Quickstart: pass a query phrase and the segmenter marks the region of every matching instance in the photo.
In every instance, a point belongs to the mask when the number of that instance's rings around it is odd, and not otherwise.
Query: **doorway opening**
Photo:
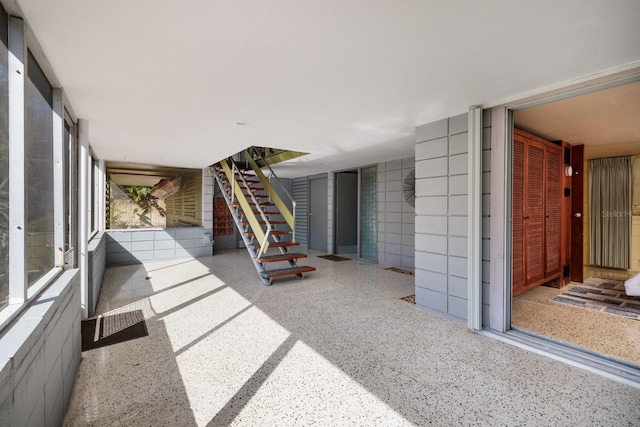
[[[335,178],[335,197],[336,201],[335,216],[336,220],[335,225],[335,252],[338,254],[358,254],[358,169],[346,171],[337,172]]]
[[[636,81],[563,99],[512,111],[511,178],[511,329],[533,334],[633,367],[640,367],[640,297],[627,294],[623,282],[640,272],[640,82]],[[600,159],[621,159],[631,164],[627,173],[629,185],[615,185],[605,188],[597,185],[598,179],[595,175]],[[629,200],[615,209],[598,208],[594,201],[606,193],[616,199]],[[627,262],[612,264],[593,256],[603,251],[613,251],[615,256]],[[627,228],[620,229],[602,223],[604,217],[628,224]],[[607,240],[623,241],[624,250],[606,249]]]
[[[335,177],[334,199],[335,207],[334,221],[335,225],[333,234],[335,252],[339,254],[350,254],[362,260],[377,262],[377,166],[369,166],[356,169],[336,172]]]

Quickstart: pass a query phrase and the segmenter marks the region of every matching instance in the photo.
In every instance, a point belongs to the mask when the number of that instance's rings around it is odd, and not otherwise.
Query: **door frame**
[[[360,213],[360,167],[331,172],[333,175],[333,223],[334,225],[332,234],[333,248],[333,252],[337,254],[339,253],[338,248],[339,220],[338,216],[340,212],[338,177],[340,173],[351,173],[355,172],[357,184],[356,187],[356,222],[355,226],[356,230],[356,253],[359,259],[360,255],[360,223],[359,219]]]
[[[636,62],[549,87],[527,94],[495,102],[482,105],[483,109],[491,111],[491,144],[490,223],[491,236],[489,274],[490,282],[487,314],[488,324],[483,325],[485,333],[515,345],[545,354],[551,357],[622,380],[639,381],[640,375],[636,368],[630,368],[618,362],[539,336],[535,336],[511,329],[511,267],[511,224],[508,220],[511,216],[511,173],[513,138],[513,111],[572,97],[624,84],[640,81],[640,60]],[[482,293],[473,296],[470,291],[469,312],[482,312]],[[470,172],[475,180],[481,181],[482,175],[478,168],[472,168]],[[470,200],[480,197],[476,188],[470,187]],[[469,152],[473,150],[474,132],[469,131]],[[477,245],[477,234],[470,234],[470,245]],[[469,217],[470,226],[474,219]]]
[[[582,79],[575,83],[539,91],[537,94],[495,103],[483,105],[483,109],[491,109],[491,163],[490,228],[491,232],[490,251],[490,275],[491,279],[489,305],[489,330],[505,333],[511,329],[511,224],[508,220],[511,216],[511,173],[513,138],[513,111],[572,97],[640,80],[640,62],[631,67],[625,66]],[[477,308],[482,302],[480,297],[468,302]],[[481,174],[475,178],[481,180]]]
[[[334,253],[337,253],[337,216],[338,198],[337,177],[338,173],[354,171],[357,171],[357,217],[356,221],[357,233],[357,259],[363,261],[377,263],[377,257],[375,261],[366,258],[362,258],[361,253],[361,229],[362,231],[361,222],[362,207],[361,198],[362,186],[361,182],[362,178],[362,170],[375,166],[377,171],[378,164],[368,164],[334,171],[331,174],[331,179],[333,180],[332,187],[333,194],[332,199],[334,209],[331,217],[334,225],[332,232],[331,240],[333,244]]]

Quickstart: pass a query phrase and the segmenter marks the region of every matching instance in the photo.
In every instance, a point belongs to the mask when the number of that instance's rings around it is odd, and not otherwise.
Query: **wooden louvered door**
[[[545,173],[546,177],[545,224],[545,276],[549,277],[560,273],[561,269],[561,224],[560,215],[562,211],[561,206],[561,193],[562,189],[561,182],[562,162],[560,149],[557,151],[549,149],[546,153]]]
[[[524,250],[525,246],[524,241],[524,197],[525,157],[525,143],[514,138],[513,170],[512,183],[512,276],[512,280],[514,293],[526,284],[525,275]]]
[[[538,137],[516,129],[514,133],[514,140],[512,188],[512,279],[514,296],[527,290],[558,277],[561,269],[560,252],[561,175],[562,160],[560,148]]]
[[[544,171],[545,149],[530,141],[526,146],[525,179],[525,195],[524,226],[526,246],[525,251],[526,280],[527,284],[541,280],[544,276],[545,270],[544,266],[545,224],[545,176]]]

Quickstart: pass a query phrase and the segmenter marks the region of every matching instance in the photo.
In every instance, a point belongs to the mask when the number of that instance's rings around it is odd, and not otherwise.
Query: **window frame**
[[[9,207],[9,227],[10,249],[9,272],[10,281],[9,294],[9,304],[0,310],[0,332],[10,325],[31,303],[61,275],[64,270],[64,251],[66,236],[64,230],[65,174],[68,169],[64,157],[64,143],[65,97],[53,75],[49,64],[43,56],[34,35],[22,19],[7,15],[7,24],[9,37],[8,68],[9,104]],[[44,76],[53,89],[52,102],[53,128],[52,126],[53,171],[54,247],[54,262],[52,267],[29,287],[27,272],[28,253],[26,229],[27,215],[25,206],[27,190],[25,183],[26,149],[26,112],[29,52],[41,70]]]
[[[1,24],[0,33],[2,36],[2,44],[4,52],[3,65],[6,65],[6,76],[7,82],[6,95],[6,106],[7,120],[6,127],[2,131],[6,137],[6,167],[4,163],[1,167],[5,168],[7,182],[6,191],[9,192],[10,178],[9,174],[10,160],[9,156],[10,154],[8,118],[9,106],[9,84],[8,80],[9,74],[9,50],[8,33],[9,29],[8,20],[8,15],[0,3],[0,26]],[[7,306],[9,306],[10,294],[9,262],[10,250],[10,239],[9,210],[6,213],[6,237],[9,243],[7,257],[5,266],[3,259],[3,264],[0,268],[5,269],[6,278]],[[7,193],[7,203],[9,203],[9,193]],[[6,306],[0,306],[0,310],[4,309]],[[0,96],[5,96],[3,92]]]

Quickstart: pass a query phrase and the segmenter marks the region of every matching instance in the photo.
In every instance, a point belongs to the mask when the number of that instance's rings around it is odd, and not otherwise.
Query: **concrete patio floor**
[[[149,336],[84,352],[75,389],[63,424],[70,426],[196,426],[248,425],[253,426],[325,425],[330,426],[463,425],[640,425],[640,390],[469,331],[465,325],[424,312],[399,298],[413,293],[413,277],[384,270],[383,266],[356,260],[335,262],[319,259],[313,250],[300,263],[318,267],[303,280],[283,279],[268,287],[261,284],[245,250],[216,253],[213,257],[107,268],[96,314],[111,314],[138,309],[144,311]]]

